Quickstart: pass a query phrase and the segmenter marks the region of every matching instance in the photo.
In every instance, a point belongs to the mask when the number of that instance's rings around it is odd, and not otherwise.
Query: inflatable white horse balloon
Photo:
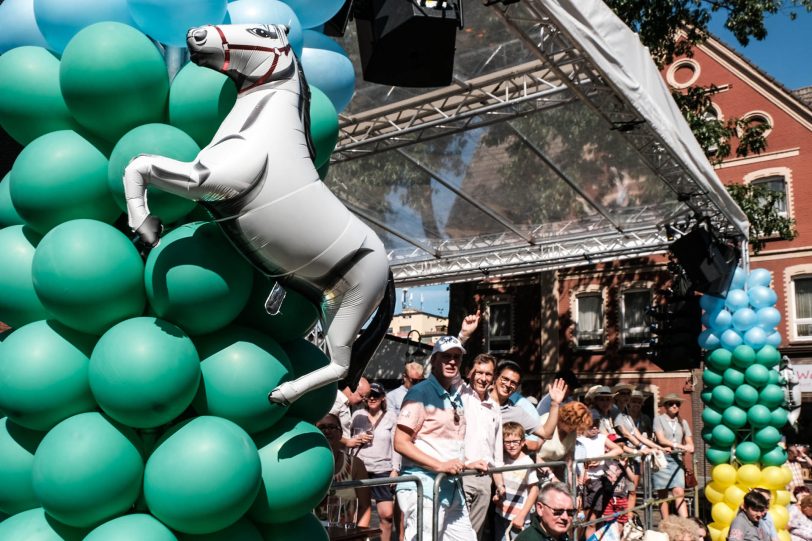
[[[189,30],[186,41],[193,63],[227,74],[237,85],[239,98],[208,146],[202,149],[193,162],[182,162],[155,155],[142,155],[133,159],[124,171],[124,182],[130,226],[146,244],[157,245],[162,228],[158,219],[150,215],[145,195],[149,183],[176,195],[201,202],[211,212],[228,238],[256,267],[285,287],[302,293],[320,306],[332,363],[272,390],[269,401],[284,405],[292,403],[308,391],[344,378],[349,383],[356,382],[388,327],[394,307],[394,289],[385,249],[377,235],[351,212],[322,183],[312,161],[314,152],[309,130],[309,90],[298,61],[289,44],[285,25],[207,25]],[[285,292],[275,287],[265,304],[270,314],[276,313]],[[357,332],[378,307],[376,316],[360,337]]]

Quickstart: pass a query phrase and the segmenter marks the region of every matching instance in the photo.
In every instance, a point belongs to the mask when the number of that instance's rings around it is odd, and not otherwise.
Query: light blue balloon
[[[127,0],[131,16],[141,31],[158,41],[171,46],[180,47],[186,47],[185,37],[189,28],[209,24],[220,24],[224,20],[228,4],[227,0]]]
[[[743,332],[748,330],[757,324],[758,320],[756,312],[750,308],[740,308],[732,315],[732,326],[736,331]]]
[[[747,282],[747,273],[742,267],[736,267],[733,278],[731,282],[730,289],[743,289]]]
[[[777,300],[777,295],[774,290],[765,286],[757,285],[748,289],[748,296],[750,304],[757,309],[770,306],[774,306]]]
[[[341,8],[345,0],[285,0],[285,2],[293,9],[300,19],[303,28],[312,28],[323,24],[332,18]]]
[[[303,69],[308,82],[323,91],[331,101],[337,112],[343,111],[350,102],[355,90],[355,70],[346,53],[323,49],[312,48],[305,46],[301,55]]]
[[[307,29],[303,31],[304,45],[305,47],[332,51],[348,56],[346,50],[334,39],[314,29]]]
[[[743,339],[746,344],[751,346],[754,350],[758,350],[766,344],[767,335],[765,331],[761,327],[755,326],[745,332]]]
[[[712,312],[708,312],[708,327],[713,328],[715,333],[718,334],[731,327],[733,320],[733,315],[727,310],[723,308]]]
[[[37,46],[47,48],[48,44],[38,26],[35,18],[33,0],[5,0],[0,5],[0,27],[2,31],[0,35],[0,54],[17,47],[24,46]]]
[[[727,329],[721,334],[720,338],[720,342],[723,347],[731,351],[744,342],[743,338],[741,334],[732,329]]]
[[[748,307],[749,303],[749,299],[747,294],[744,290],[738,289],[730,289],[725,300],[725,305],[729,311],[734,312],[739,309]]]
[[[130,514],[113,519],[93,529],[82,541],[138,541],[142,540],[159,541],[178,541],[172,531],[152,516],[147,514]]]
[[[772,279],[771,273],[767,270],[762,268],[758,268],[754,269],[751,269],[750,273],[747,279],[747,284],[750,289],[756,286],[762,286],[769,287]]]
[[[758,326],[765,330],[768,334],[774,330],[781,320],[781,315],[779,310],[771,306],[761,308],[756,312],[758,321]]]
[[[34,0],[34,12],[37,24],[52,51],[61,54],[68,42],[77,32],[86,27],[97,22],[112,21],[135,26],[128,8],[127,0],[72,0],[68,2],[61,0]]]
[[[698,338],[698,342],[701,348],[710,351],[719,348],[721,344],[718,336],[714,333],[712,329],[704,329],[700,334]]]
[[[253,23],[272,24],[283,24],[289,27],[288,40],[293,50],[300,59],[303,47],[303,35],[302,26],[297,15],[291,7],[284,3],[277,0],[237,0],[228,4],[225,22],[229,24],[249,24]]]
[[[765,342],[766,345],[770,345],[777,348],[781,345],[782,339],[780,334],[777,330],[767,335]]]

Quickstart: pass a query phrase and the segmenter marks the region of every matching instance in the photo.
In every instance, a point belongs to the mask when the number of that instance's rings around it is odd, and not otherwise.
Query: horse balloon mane
[[[272,389],[268,397],[273,404],[289,405],[308,391],[342,379],[355,385],[387,329],[394,309],[394,286],[384,246],[375,233],[342,204],[321,181],[313,163],[314,149],[310,136],[309,108],[310,90],[287,38],[287,27],[280,25],[240,25],[201,26],[189,30],[186,40],[192,62],[225,74],[237,84],[238,98],[211,141],[190,163],[153,155],[139,155],[125,169],[123,178],[130,227],[149,245],[157,245],[163,225],[149,213],[145,192],[150,183],[169,193],[201,202],[210,212],[231,242],[259,270],[277,281],[265,304],[270,315],[277,313],[287,287],[301,293],[322,307],[321,316],[330,353],[330,364]],[[376,315],[362,334],[357,334],[376,308]]]

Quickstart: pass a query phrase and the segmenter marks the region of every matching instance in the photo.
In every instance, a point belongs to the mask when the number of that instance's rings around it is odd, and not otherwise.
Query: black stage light
[[[703,227],[699,226],[675,241],[670,245],[669,250],[676,258],[691,283],[691,290],[719,297],[725,297],[728,291],[740,257],[739,250],[735,244],[721,241]]]
[[[324,25],[323,34],[334,37],[340,37],[344,36],[348,22],[352,19],[354,0],[345,0],[345,1],[340,10],[329,20]]]

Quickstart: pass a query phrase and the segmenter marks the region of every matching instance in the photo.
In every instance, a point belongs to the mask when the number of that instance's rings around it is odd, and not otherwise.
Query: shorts
[[[619,512],[622,512],[626,510],[628,506],[628,497],[622,497],[614,496],[609,498],[604,510],[603,516],[609,516]],[[616,518],[617,523],[624,524],[628,521],[628,516],[624,514],[617,517]]]
[[[583,503],[582,507],[585,512],[590,512],[597,516],[602,516],[612,494],[608,483],[604,483],[604,477],[595,479],[589,479],[586,484],[583,496]]]
[[[371,497],[375,502],[379,502],[394,501],[394,485],[378,485],[370,487]],[[379,473],[369,472],[368,475],[370,479],[378,479],[391,477],[389,472],[383,472]]]

